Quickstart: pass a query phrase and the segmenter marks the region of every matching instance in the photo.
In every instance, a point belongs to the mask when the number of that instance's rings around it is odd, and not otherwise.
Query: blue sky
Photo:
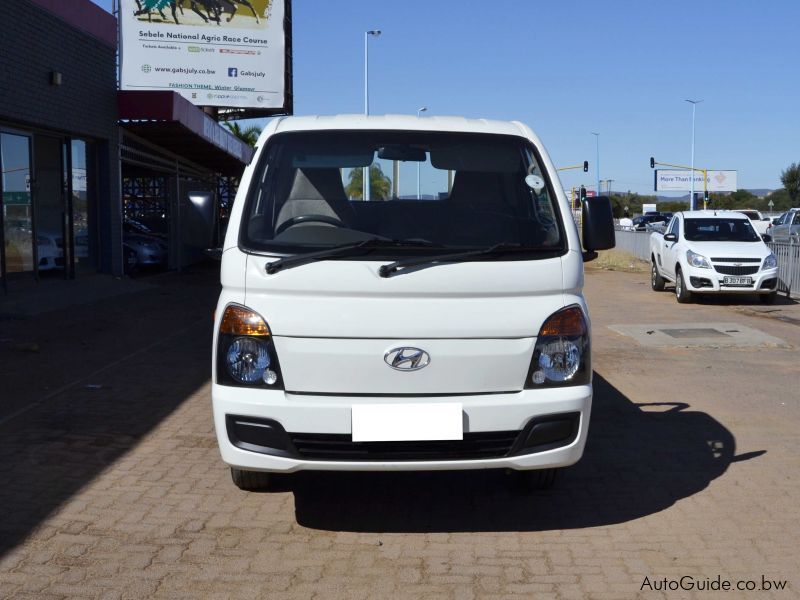
[[[372,113],[415,113],[420,106],[427,106],[430,114],[524,120],[538,133],[557,165],[568,165],[590,160],[590,173],[562,172],[564,187],[584,183],[594,187],[595,138],[589,132],[600,131],[601,178],[614,180],[613,189],[652,193],[653,178],[648,159],[689,164],[691,144],[691,107],[684,98],[704,99],[697,109],[695,165],[699,167],[739,170],[739,188],[778,188],[781,169],[800,159],[800,79],[797,75],[797,24],[800,20],[800,3],[795,0],[719,0],[654,2],[502,0],[484,3],[449,0],[405,0],[401,2],[298,0],[293,1],[295,114],[359,113],[363,111],[363,31],[380,28],[384,35],[370,41],[370,96]],[[108,9],[111,0],[94,0]]]

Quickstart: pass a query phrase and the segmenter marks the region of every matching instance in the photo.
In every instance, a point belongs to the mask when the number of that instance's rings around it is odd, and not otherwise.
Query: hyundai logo
[[[412,371],[419,370],[427,366],[430,362],[430,357],[428,353],[418,348],[410,347],[401,347],[389,350],[384,356],[384,361],[393,369],[404,371]]]

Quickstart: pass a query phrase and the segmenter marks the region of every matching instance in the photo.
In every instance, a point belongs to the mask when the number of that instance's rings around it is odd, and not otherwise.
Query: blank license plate
[[[351,412],[352,440],[356,442],[391,441],[462,440],[463,436],[462,403],[432,403],[430,404],[372,404],[354,405]]]
[[[732,286],[750,286],[754,283],[751,277],[745,277],[725,276],[723,279],[723,285]]]

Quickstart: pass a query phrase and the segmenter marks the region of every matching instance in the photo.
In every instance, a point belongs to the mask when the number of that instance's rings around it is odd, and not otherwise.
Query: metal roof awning
[[[117,91],[118,99],[120,126],[134,134],[166,150],[212,171],[228,176],[240,175],[253,156],[253,149],[237,138],[208,115],[175,92],[169,91]]]

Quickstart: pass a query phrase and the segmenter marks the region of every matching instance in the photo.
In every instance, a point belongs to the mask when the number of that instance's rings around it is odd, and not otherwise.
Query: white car
[[[551,484],[557,469],[579,461],[587,438],[592,394],[589,317],[583,294],[583,261],[615,243],[609,199],[592,197],[584,206],[584,251],[556,170],[540,141],[525,124],[448,117],[340,116],[275,118],[260,136],[255,157],[244,172],[232,212],[221,258],[221,291],[214,325],[212,404],[219,449],[241,489],[265,489],[271,473],[290,473],[302,470],[373,471],[479,469],[519,469],[518,477],[538,487]],[[362,174],[369,168],[371,187],[364,195]],[[420,189],[415,178],[418,164],[424,177]]]
[[[735,211],[746,215],[751,220],[751,224],[756,231],[761,235],[766,233],[771,224],[771,219],[768,217],[763,217],[761,213],[757,210],[751,209],[742,209]]]
[[[750,219],[739,211],[706,210],[676,213],[670,222],[665,233],[653,233],[650,240],[651,258],[651,288],[656,291],[664,290],[665,282],[674,282],[677,300],[682,303],[691,301],[694,294],[758,294],[761,301],[770,303],[775,299],[778,281],[777,259],[753,228]]]

